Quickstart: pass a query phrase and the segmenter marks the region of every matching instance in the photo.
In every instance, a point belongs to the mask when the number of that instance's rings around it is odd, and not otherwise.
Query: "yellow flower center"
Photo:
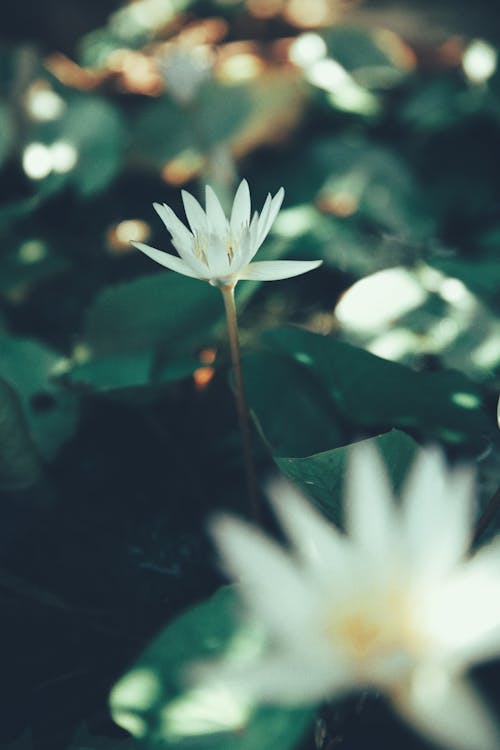
[[[383,637],[383,631],[378,624],[364,617],[359,613],[354,613],[342,619],[335,628],[336,633],[340,638],[345,646],[352,654],[357,659],[364,660],[374,653],[380,648]]]
[[[363,601],[346,602],[344,606],[339,605],[328,619],[325,632],[332,645],[343,654],[361,674],[369,677],[381,670],[385,672],[385,666],[391,670],[399,665],[405,670],[422,646],[422,635],[416,629],[408,597],[402,591],[391,591],[386,594],[368,594]]]

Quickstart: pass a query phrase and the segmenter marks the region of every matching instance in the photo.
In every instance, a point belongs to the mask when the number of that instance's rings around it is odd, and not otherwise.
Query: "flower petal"
[[[310,704],[344,693],[351,688],[352,684],[344,670],[326,654],[324,660],[317,659],[313,664],[308,660],[302,660],[298,654],[285,654],[267,655],[255,663],[240,667],[236,665],[219,663],[195,666],[190,675],[193,679],[202,683],[208,682],[225,685],[237,695],[258,703],[289,706]]]
[[[246,180],[242,180],[239,186],[234,199],[230,219],[231,231],[234,233],[238,232],[242,226],[248,225],[250,221],[251,203],[249,188],[248,184]]]
[[[228,231],[228,223],[220,203],[212,188],[208,184],[206,187],[206,212],[208,228],[209,232],[217,234],[225,241]]]
[[[305,273],[318,267],[322,262],[321,260],[313,261],[293,261],[279,260],[277,261],[260,261],[251,263],[238,272],[238,278],[244,280],[251,280],[270,281],[290,278]]]
[[[281,207],[284,197],[284,190],[282,186],[272,200],[270,200],[270,196],[267,198],[259,220],[259,225],[257,239],[257,249],[258,249],[266,237]]]
[[[164,223],[167,229],[172,236],[177,236],[180,241],[189,248],[192,244],[193,239],[192,235],[187,228],[178,218],[172,209],[168,205],[164,204],[155,203],[152,205]]]
[[[458,567],[456,573],[450,576],[432,591],[420,609],[421,624],[448,661],[455,667],[462,668],[491,657],[500,656],[500,541],[495,541],[480,551],[469,561]]]
[[[185,212],[193,234],[201,234],[207,232],[207,219],[204,211],[196,198],[186,191],[182,189],[181,193]]]
[[[334,589],[338,579],[342,580],[346,573],[346,569],[350,556],[345,535],[341,534],[290,482],[280,478],[269,483],[267,488],[273,507],[285,532],[299,554],[302,562],[308,566],[311,571],[327,580],[330,587]]]
[[[463,750],[498,750],[500,737],[492,717],[471,685],[464,679],[449,679],[441,672],[430,674],[425,670],[414,681],[410,690],[397,696],[394,701],[395,705],[407,720],[424,735],[443,746]]]
[[[430,573],[434,578],[444,574],[460,561],[469,546],[472,520],[473,472],[468,469],[460,469],[453,472],[448,472],[443,454],[436,448],[429,448],[419,452],[407,479],[403,494],[403,524],[404,542],[415,570],[423,574]]]
[[[231,517],[221,516],[213,521],[211,530],[222,559],[224,570],[235,580],[240,580],[241,592],[251,611],[282,640],[288,641],[294,647],[302,641],[307,628],[311,627],[313,594],[308,588],[305,578],[291,557],[276,543],[249,524]]]
[[[168,253],[164,252],[140,242],[131,242],[131,244],[153,260],[161,265],[174,271],[193,278],[203,278],[199,276],[181,259]]]
[[[350,452],[346,474],[345,519],[346,531],[354,543],[370,555],[374,555],[378,561],[389,560],[390,553],[395,551],[397,536],[397,519],[392,490],[385,466],[376,448],[367,441],[359,442]]]
[[[229,276],[233,273],[227,252],[227,248],[223,239],[217,234],[209,234],[206,249],[206,255],[208,264],[210,271],[210,279],[223,279]]]

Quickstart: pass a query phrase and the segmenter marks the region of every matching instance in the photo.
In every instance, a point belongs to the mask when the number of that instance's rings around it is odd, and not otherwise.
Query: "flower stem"
[[[235,396],[238,414],[240,432],[242,441],[244,463],[250,512],[253,518],[258,521],[260,517],[260,510],[255,469],[253,456],[252,441],[248,407],[246,399],[241,363],[237,317],[234,294],[234,285],[221,287],[225,308],[228,334],[235,387]]]

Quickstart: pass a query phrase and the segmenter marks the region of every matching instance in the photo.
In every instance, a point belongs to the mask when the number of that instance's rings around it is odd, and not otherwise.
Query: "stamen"
[[[208,261],[205,248],[203,246],[202,241],[207,238],[201,237],[197,231],[194,235],[194,253],[197,259],[204,263],[204,264],[208,266]]]

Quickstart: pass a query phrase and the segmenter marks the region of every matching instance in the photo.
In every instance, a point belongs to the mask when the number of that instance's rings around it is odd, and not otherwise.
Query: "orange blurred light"
[[[93,90],[105,79],[107,74],[104,72],[98,72],[80,66],[65,55],[61,53],[53,53],[45,61],[47,69],[62,83],[70,87],[82,90]]]
[[[201,391],[205,389],[214,377],[215,373],[215,368],[208,366],[204,366],[196,369],[193,373],[193,378],[196,390]]]
[[[221,41],[228,34],[228,24],[223,18],[206,18],[208,19],[197,20],[184,26],[177,37],[177,42],[188,44],[194,46],[208,44],[214,44]]]
[[[417,58],[415,53],[411,47],[403,41],[399,35],[388,29],[376,29],[373,35],[374,40],[377,46],[383,53],[387,55],[394,64],[404,70],[415,70],[417,63]]]
[[[142,220],[136,219],[128,219],[110,227],[107,233],[107,240],[108,250],[113,254],[119,254],[126,253],[134,249],[130,244],[131,241],[143,242],[147,240],[151,233],[149,224]]]
[[[119,74],[123,88],[128,92],[146,95],[155,96],[159,95],[163,90],[163,81],[160,73],[154,60],[139,52],[123,49],[117,49],[110,54],[107,60],[107,68],[113,72]]]
[[[247,0],[247,6],[250,14],[257,18],[263,18],[261,19],[271,18],[278,15],[283,10],[284,4],[284,0]]]
[[[167,162],[162,169],[161,174],[163,180],[175,186],[182,185],[195,177],[203,167],[205,161],[202,155],[194,151],[189,151],[182,154]]]
[[[332,214],[339,217],[344,218],[354,215],[358,209],[358,201],[352,194],[346,193],[338,193],[334,194],[329,194],[318,197],[316,204],[320,211],[328,214]]]
[[[199,353],[199,358],[201,362],[205,365],[209,365],[213,364],[216,358],[217,353],[217,349],[213,348],[203,348]]]

